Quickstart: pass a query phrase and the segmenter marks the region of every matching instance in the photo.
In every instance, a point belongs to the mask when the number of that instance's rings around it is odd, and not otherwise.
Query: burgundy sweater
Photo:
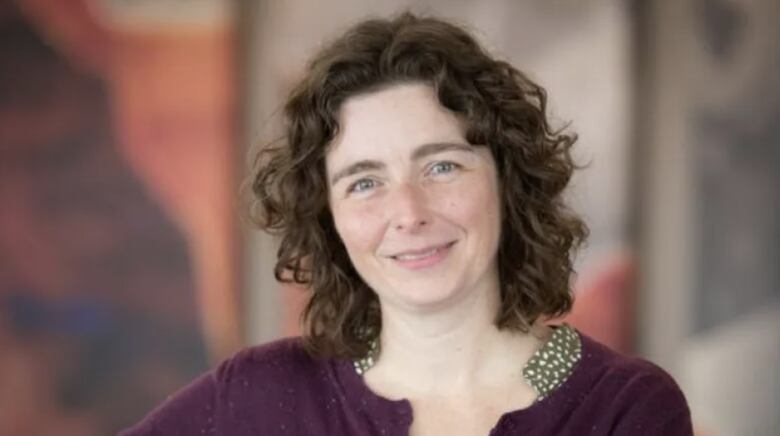
[[[407,400],[392,401],[374,394],[365,384],[350,361],[313,359],[303,349],[299,339],[284,339],[265,345],[244,350],[194,381],[162,404],[138,424],[121,432],[120,436],[222,435],[227,436],[290,435],[368,435],[407,436],[413,417],[411,406]],[[622,356],[582,334],[582,355],[568,379],[547,397],[524,409],[504,413],[489,435],[564,435],[579,436],[624,435],[629,436],[654,435],[675,436],[692,435],[690,413],[683,395],[672,378],[660,368],[644,360]]]

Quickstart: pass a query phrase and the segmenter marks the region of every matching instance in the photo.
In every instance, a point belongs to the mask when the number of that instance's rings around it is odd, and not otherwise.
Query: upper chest
[[[464,436],[488,436],[504,414],[529,407],[536,400],[536,395],[532,388],[526,384],[519,381],[498,387],[483,387],[463,395],[421,396],[409,399],[413,412],[413,419],[409,434],[413,436],[443,435]]]

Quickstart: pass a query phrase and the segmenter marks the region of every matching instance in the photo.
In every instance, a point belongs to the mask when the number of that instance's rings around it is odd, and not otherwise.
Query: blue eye
[[[364,192],[373,188],[376,186],[376,181],[369,179],[360,179],[350,185],[347,190],[350,193],[355,192],[357,193]]]
[[[452,162],[445,161],[443,162],[439,162],[430,167],[429,173],[434,175],[450,173],[457,169],[458,165]]]

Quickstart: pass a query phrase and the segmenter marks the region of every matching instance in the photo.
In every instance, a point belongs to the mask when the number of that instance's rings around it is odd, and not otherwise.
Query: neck
[[[377,362],[365,375],[367,383],[376,387],[390,397],[396,396],[401,397],[410,393],[453,392],[468,390],[477,385],[493,385],[522,377],[522,367],[539,346],[547,332],[544,327],[536,327],[528,334],[499,330],[493,323],[500,304],[499,288],[495,286],[478,292],[469,292],[463,299],[447,307],[423,314],[407,312],[402,309],[382,305],[382,331],[380,339],[380,352]]]

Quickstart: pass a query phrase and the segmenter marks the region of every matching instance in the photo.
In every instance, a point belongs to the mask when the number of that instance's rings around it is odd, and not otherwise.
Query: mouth
[[[408,250],[389,257],[402,266],[409,269],[416,269],[428,267],[438,263],[446,257],[452,247],[458,241],[452,241],[447,243],[431,247],[427,247],[419,250]]]

